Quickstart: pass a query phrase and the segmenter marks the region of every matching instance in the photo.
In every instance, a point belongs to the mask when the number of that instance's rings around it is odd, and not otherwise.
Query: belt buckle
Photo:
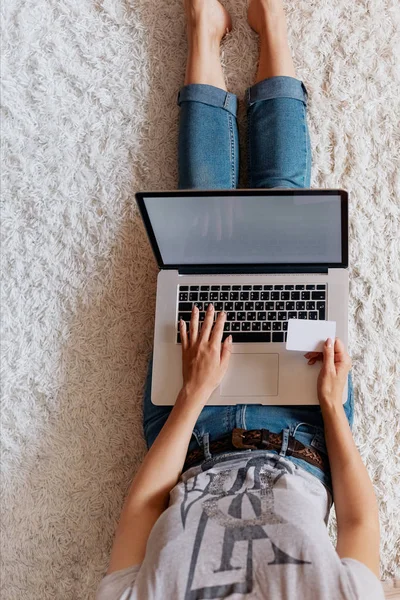
[[[246,431],[245,429],[237,428],[236,428],[232,430],[232,443],[235,448],[240,449],[257,449],[257,446],[249,444],[245,444],[243,440],[244,439],[244,435]]]

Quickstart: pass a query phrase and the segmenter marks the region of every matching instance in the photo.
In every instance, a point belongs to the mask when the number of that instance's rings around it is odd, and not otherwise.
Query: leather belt
[[[232,451],[253,449],[276,450],[280,450],[282,446],[283,436],[283,432],[278,434],[265,429],[255,430],[248,430],[235,428],[232,432],[210,443],[209,448],[212,455]],[[295,457],[303,460],[324,471],[329,470],[329,462],[327,456],[312,447],[306,446],[297,440],[293,436],[289,436],[286,455]],[[187,455],[183,470],[186,470],[197,463],[204,461],[204,453],[202,448],[191,450]]]

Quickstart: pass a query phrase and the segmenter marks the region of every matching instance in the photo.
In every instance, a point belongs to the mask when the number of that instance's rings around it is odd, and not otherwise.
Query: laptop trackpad
[[[278,374],[279,354],[244,354],[234,353],[231,357],[227,373],[221,384],[220,391],[220,396],[276,396],[278,393]]]

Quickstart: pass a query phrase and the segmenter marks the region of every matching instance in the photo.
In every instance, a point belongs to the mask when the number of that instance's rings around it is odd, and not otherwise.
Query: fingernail
[[[233,342],[232,341],[232,335],[229,335],[228,340],[229,343]]]
[[[213,304],[209,304],[208,309],[206,309],[210,312],[212,311],[214,307]]]
[[[198,312],[198,307],[196,306],[193,307],[193,311],[194,313]]]
[[[328,338],[326,342],[326,346],[329,348],[332,347],[332,342],[331,338]]]

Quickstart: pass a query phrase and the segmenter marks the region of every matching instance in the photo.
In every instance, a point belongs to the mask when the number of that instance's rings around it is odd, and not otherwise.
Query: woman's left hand
[[[227,337],[221,345],[226,316],[224,312],[219,313],[213,328],[214,307],[211,303],[207,308],[205,319],[199,332],[199,311],[197,307],[193,308],[188,334],[186,324],[182,319],[180,323],[180,332],[182,349],[183,371],[183,388],[188,395],[200,395],[205,404],[212,393],[220,384],[227,370],[231,354],[232,336]]]

